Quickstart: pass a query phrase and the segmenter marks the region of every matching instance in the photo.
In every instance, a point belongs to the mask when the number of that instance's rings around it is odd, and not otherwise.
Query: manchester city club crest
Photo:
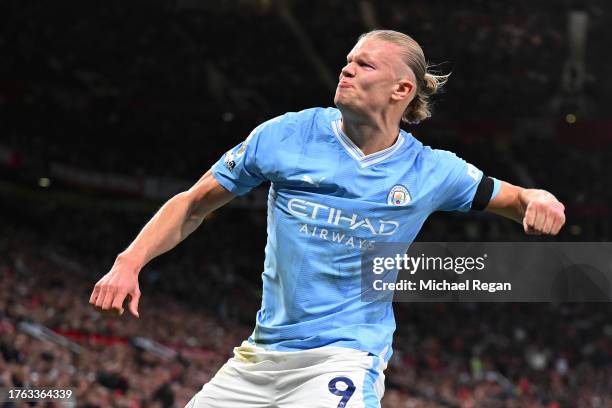
[[[388,205],[401,206],[407,205],[412,200],[408,191],[404,186],[400,185],[395,185],[390,191],[388,195]]]

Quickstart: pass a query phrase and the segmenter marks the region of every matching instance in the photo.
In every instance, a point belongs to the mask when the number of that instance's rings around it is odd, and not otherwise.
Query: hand
[[[133,262],[119,255],[110,271],[98,281],[94,288],[90,298],[89,303],[95,306],[100,311],[117,315],[122,315],[124,311],[123,304],[126,298],[129,298],[129,310],[133,316],[139,317],[138,309],[138,305],[141,293],[139,288],[138,279],[138,275],[140,268],[136,268]]]
[[[564,212],[565,208],[563,204],[556,199],[552,194],[542,190],[524,190],[524,194],[522,194],[521,201],[526,204],[523,220],[523,226],[526,233],[530,235],[538,235],[545,234],[556,235],[564,224],[566,220]]]

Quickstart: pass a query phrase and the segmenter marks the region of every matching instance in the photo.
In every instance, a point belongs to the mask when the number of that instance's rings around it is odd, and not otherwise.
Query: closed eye
[[[367,62],[362,60],[356,60],[357,64],[361,67],[373,69],[375,68],[374,66]]]
[[[377,69],[372,65],[362,60],[356,60],[357,65],[361,67],[366,68],[369,70],[373,69]],[[349,65],[353,60],[351,59],[347,59],[347,65]]]

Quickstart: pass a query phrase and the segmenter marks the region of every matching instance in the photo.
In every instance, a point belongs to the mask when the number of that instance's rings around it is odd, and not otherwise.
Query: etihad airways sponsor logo
[[[339,209],[317,203],[295,198],[288,201],[288,208],[289,212],[296,216],[305,218],[321,220],[331,226],[346,227],[351,230],[366,229],[373,235],[389,236],[394,234],[401,225],[397,222],[392,220],[372,219],[355,214],[345,214]]]

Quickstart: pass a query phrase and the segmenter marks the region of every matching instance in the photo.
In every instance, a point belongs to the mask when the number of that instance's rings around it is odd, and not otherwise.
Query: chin
[[[338,109],[349,109],[351,105],[346,96],[336,94],[334,98],[334,103]]]
[[[337,107],[340,102],[341,104],[341,100],[342,98],[338,93],[337,91],[334,96],[334,103]]]

